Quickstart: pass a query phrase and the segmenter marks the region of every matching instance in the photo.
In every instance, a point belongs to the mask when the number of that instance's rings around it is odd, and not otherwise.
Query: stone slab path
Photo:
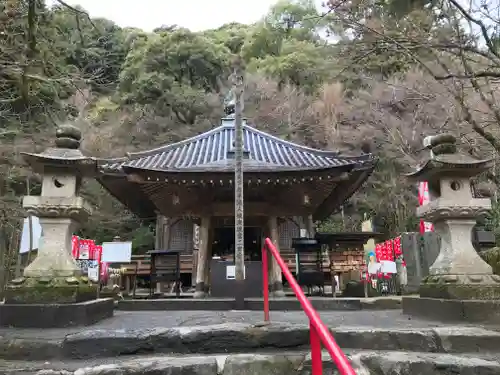
[[[5,361],[0,363],[0,374],[5,375],[155,375],[160,373],[175,375],[311,375],[311,364],[310,355],[305,352],[283,352],[278,354],[245,354],[190,356],[131,356],[118,361],[111,359],[76,361],[26,362]],[[347,350],[346,354],[358,375],[368,375],[372,374],[391,375],[498,375],[500,371],[500,364],[497,359],[479,356],[426,353],[412,353],[392,351],[382,352],[361,350],[357,351]],[[327,353],[323,353],[324,375],[338,375],[336,367],[331,361]]]
[[[0,328],[0,375],[156,375],[160,373],[177,375],[310,375],[309,334],[307,319],[302,312],[271,312],[271,325],[262,325],[262,312],[232,311],[223,312],[191,311],[153,311],[131,312],[117,311],[114,317],[89,327],[80,328],[40,330]],[[444,324],[438,322],[410,319],[397,310],[380,311],[334,311],[321,313],[322,319],[331,329],[339,345],[347,355],[359,375],[379,374],[384,375],[500,375],[500,332],[472,326]],[[336,375],[335,366],[325,352],[325,375]]]
[[[0,328],[0,336],[7,337],[56,339],[65,337],[66,335],[88,329],[146,329],[160,327],[197,326],[229,323],[240,323],[255,324],[263,322],[263,313],[254,311],[229,311],[225,312],[209,311],[137,311],[133,312],[123,311],[115,311],[114,317],[85,328],[49,329],[40,330],[38,329]],[[395,328],[429,328],[443,326],[441,322],[412,319],[402,314],[400,310],[380,310],[376,311],[322,311],[320,315],[325,324],[331,328],[347,326],[352,327]],[[283,312],[275,311],[270,314],[272,323],[307,324],[308,320],[304,313],[299,311]]]

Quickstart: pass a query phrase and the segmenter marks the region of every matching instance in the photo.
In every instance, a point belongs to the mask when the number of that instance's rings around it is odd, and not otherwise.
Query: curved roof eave
[[[344,193],[341,197],[338,194],[339,189],[334,189],[319,207],[313,215],[314,220],[323,220],[338,211],[341,206],[345,204],[366,182],[373,172],[378,161],[377,159],[373,158],[370,161],[356,168],[350,173],[351,177],[342,184]],[[353,179],[352,175],[357,175],[357,178]]]
[[[223,119],[222,125],[209,131],[176,143],[145,151],[133,153],[128,153],[126,157],[106,160],[100,158],[99,163],[101,171],[108,174],[123,173],[125,169],[136,168],[144,170],[171,172],[203,172],[206,168],[213,172],[228,170],[227,164],[234,163],[234,145],[235,131],[234,126],[226,124],[234,119]],[[255,171],[284,170],[308,170],[329,168],[361,164],[374,158],[371,154],[365,154],[358,156],[344,156],[335,151],[326,151],[314,149],[287,141],[254,128],[248,125],[244,125],[244,146],[247,158],[243,161],[248,165],[252,164]]]

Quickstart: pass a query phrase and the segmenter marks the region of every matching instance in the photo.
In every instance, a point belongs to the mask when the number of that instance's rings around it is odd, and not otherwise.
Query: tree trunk
[[[8,258],[7,253],[7,246],[6,241],[5,230],[4,226],[0,226],[0,301],[3,300],[4,292],[8,273],[8,269],[9,265],[7,263]]]

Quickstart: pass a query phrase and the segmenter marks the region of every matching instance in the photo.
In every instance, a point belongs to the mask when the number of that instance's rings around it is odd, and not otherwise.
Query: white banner
[[[32,224],[32,247],[30,250],[30,233],[29,218],[25,218],[23,223],[23,227],[19,251],[21,253],[26,253],[31,250],[38,249],[40,240],[42,236],[42,229],[39,222],[39,218],[35,216],[31,216]]]

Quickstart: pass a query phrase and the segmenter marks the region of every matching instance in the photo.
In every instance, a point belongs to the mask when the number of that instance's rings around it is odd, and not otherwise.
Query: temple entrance
[[[235,227],[221,227],[214,229],[214,239],[212,245],[212,257],[219,257],[224,260],[233,261],[234,257]],[[244,241],[245,261],[261,261],[262,233],[262,228],[258,227],[245,227],[244,234]]]
[[[226,227],[216,227],[213,232],[212,255],[210,270],[210,293],[212,297],[219,298],[234,298],[235,268],[234,262],[235,242],[235,227],[224,226]],[[253,298],[262,296],[262,265],[261,248],[263,231],[261,227],[253,226],[245,227],[244,236],[245,277],[243,290],[240,291],[245,298]]]

